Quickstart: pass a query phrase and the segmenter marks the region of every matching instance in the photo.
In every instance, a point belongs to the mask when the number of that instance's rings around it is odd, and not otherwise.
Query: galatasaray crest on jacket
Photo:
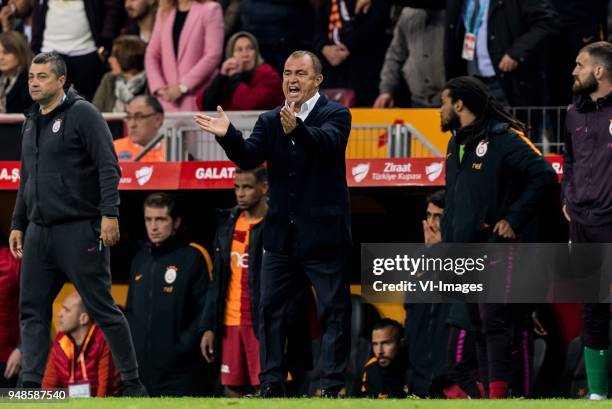
[[[177,275],[178,268],[175,266],[168,266],[165,273],[164,278],[166,283],[168,284],[172,284],[175,282]]]
[[[52,127],[52,131],[53,133],[57,133],[60,129],[62,121],[61,119],[56,119],[53,123]]]
[[[476,155],[479,157],[484,157],[487,152],[488,146],[488,142],[487,140],[483,140],[477,145],[476,150]]]

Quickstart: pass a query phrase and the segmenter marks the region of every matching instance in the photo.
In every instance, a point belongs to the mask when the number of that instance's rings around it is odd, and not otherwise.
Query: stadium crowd
[[[34,103],[27,78],[32,60],[72,84],[57,104],[48,109],[76,109],[83,121],[99,118],[82,100],[91,101],[100,112],[125,113],[125,137],[113,141],[117,158],[121,160],[164,161],[160,133],[166,112],[218,111],[218,117],[196,116],[197,124],[214,135],[229,157],[240,166],[234,181],[236,207],[218,211],[214,244],[209,250],[185,238],[180,202],[167,192],[149,194],[141,207],[146,236],[132,262],[125,316],[97,299],[85,276],[77,279],[82,262],[71,249],[63,248],[69,277],[90,291],[67,296],[58,315],[58,331],[51,345],[29,352],[28,377],[19,386],[69,387],[73,396],[112,396],[123,393],[138,396],[141,381],[149,396],[336,396],[473,398],[606,396],[611,378],[600,366],[610,344],[602,337],[602,316],[609,321],[609,307],[585,306],[585,325],[598,327],[586,336],[583,360],[582,351],[580,305],[541,305],[511,311],[507,306],[406,304],[406,323],[380,318],[349,296],[347,278],[329,279],[343,269],[350,236],[347,186],[336,183],[324,166],[344,159],[343,147],[308,129],[313,122],[328,120],[312,113],[318,98],[305,100],[297,115],[289,115],[285,104],[274,132],[291,135],[292,164],[259,134],[249,146],[218,106],[226,110],[271,110],[306,90],[334,91],[342,105],[360,107],[441,107],[443,129],[455,132],[448,150],[460,158],[454,169],[447,165],[447,182],[459,183],[459,167],[486,124],[491,135],[523,134],[522,124],[503,112],[503,106],[563,106],[572,102],[572,84],[582,75],[575,58],[584,47],[607,39],[608,0],[287,0],[200,1],[196,0],[7,0],[0,10],[0,113],[21,113]],[[34,262],[16,259],[4,246],[0,250],[0,387],[17,386],[22,364],[22,347],[19,335],[19,274],[36,277]],[[479,241],[441,222],[446,211],[448,221],[471,192],[454,192],[429,195],[423,223],[423,245],[430,246],[443,241]],[[535,202],[553,178],[552,168],[519,137],[504,150],[505,164],[534,182],[529,200]],[[336,200],[333,204],[301,203],[313,220],[301,219],[292,187],[287,188],[287,202],[269,211],[267,197],[282,183],[290,186],[305,158],[295,159],[297,147],[320,160],[312,170],[320,178],[298,180],[304,191]],[[564,187],[565,208],[577,224],[571,234],[575,241],[605,241],[607,236],[591,226],[590,214],[575,204],[577,187],[586,177],[573,163],[573,153],[589,147],[570,145],[569,180]],[[26,204],[22,185],[12,230],[27,230],[45,218]],[[521,209],[492,227],[498,235],[511,240],[533,214]],[[21,290],[28,298],[26,320],[35,321],[37,334],[47,334],[44,321],[51,307],[36,306],[37,293]],[[35,125],[80,136],[80,124],[45,123],[42,103],[39,111],[27,113]],[[338,138],[347,137],[350,112],[330,102],[325,113],[334,119]],[[87,223],[71,226],[95,245],[85,251],[96,253],[98,235],[115,228]],[[312,255],[317,243],[328,240],[339,254],[324,254],[325,267]],[[606,93],[594,103],[579,105],[579,114],[610,108]],[[283,89],[283,78],[302,75],[313,74],[314,83],[295,81],[297,90]],[[116,223],[116,204],[108,202],[101,223]],[[612,73],[599,71],[595,87],[612,87]],[[34,232],[52,254],[51,228]],[[263,247],[276,274],[263,280]],[[85,141],[102,158],[112,156],[106,145]],[[58,268],[41,249],[36,259],[54,273]],[[279,162],[290,179],[279,181],[278,166],[260,167],[265,160]],[[559,349],[545,356],[535,340],[544,339]],[[117,165],[107,161],[106,183],[115,176]],[[67,72],[58,74],[53,55],[62,57]],[[100,249],[118,240],[118,236],[100,241]],[[264,219],[277,235],[263,234]],[[271,117],[263,115],[261,127],[271,127]],[[310,137],[330,149],[320,152]],[[111,357],[124,356],[122,369]]]

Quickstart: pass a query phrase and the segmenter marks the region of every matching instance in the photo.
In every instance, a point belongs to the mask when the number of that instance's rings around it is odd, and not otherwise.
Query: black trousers
[[[297,272],[304,272],[316,290],[318,315],[323,325],[320,366],[321,370],[321,388],[332,388],[344,386],[344,373],[347,366],[350,349],[350,327],[351,307],[347,268],[348,258],[348,249],[340,249],[336,252],[320,258],[302,258],[295,256],[294,252],[280,253],[265,251],[262,262],[261,293],[259,312],[259,331],[261,368],[260,379],[262,385],[278,384],[285,380],[287,372],[284,350],[288,327],[288,308],[292,300],[299,292],[303,282]]]
[[[490,303],[488,304],[467,304],[470,319],[475,328],[477,355],[479,371],[479,378],[485,386],[490,382],[503,381],[514,387],[514,393],[529,396],[531,387],[532,344],[529,333],[525,327],[526,318],[530,312],[527,304],[498,304]]]
[[[610,304],[604,303],[588,303],[583,305],[584,337],[585,344],[588,348],[597,349],[607,349],[610,341],[609,337],[610,325]],[[570,222],[570,238],[573,243],[612,243],[612,225],[594,226],[587,226],[574,222]]]
[[[90,316],[102,330],[111,350],[115,366],[119,369],[122,380],[138,378],[137,364],[132,340],[127,321],[111,296],[110,250],[106,248],[99,249],[100,220],[96,220],[84,220],[45,227],[30,223],[26,231],[20,285],[20,318],[23,359],[22,366],[22,381],[27,382],[35,382],[40,383],[43,377],[50,344],[50,325],[52,313],[52,304],[67,277],[76,287]]]
[[[67,69],[67,82],[73,84],[77,92],[87,100],[92,101],[98,87],[106,69],[105,65],[100,58],[97,52],[93,52],[82,56],[72,56],[62,55],[66,63]]]

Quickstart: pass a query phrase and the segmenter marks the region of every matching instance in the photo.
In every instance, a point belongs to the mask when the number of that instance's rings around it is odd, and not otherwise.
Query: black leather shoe
[[[122,386],[121,395],[124,397],[150,397],[144,385],[140,381],[139,379],[132,380],[122,381]]]
[[[342,391],[342,386],[337,386],[339,387],[323,388],[321,390],[321,398],[341,398],[340,392]]]
[[[253,398],[284,398],[286,395],[282,384],[271,384],[267,385],[262,385],[256,393],[251,395],[247,395],[246,397]]]

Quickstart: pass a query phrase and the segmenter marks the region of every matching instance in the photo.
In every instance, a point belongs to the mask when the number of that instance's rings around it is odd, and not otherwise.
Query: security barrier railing
[[[353,124],[346,153],[347,158],[355,159],[405,157],[440,157],[444,154],[432,144],[430,140],[411,124]],[[163,135],[158,139],[165,145],[167,161],[196,160],[224,160],[228,158],[212,136],[196,128],[192,118],[194,113],[167,113],[163,127]],[[564,124],[567,107],[517,107],[509,109],[517,118],[527,124],[528,128],[527,136],[546,154],[562,154],[564,137]],[[19,136],[24,116],[19,114],[0,114],[0,160],[18,160],[21,142]],[[261,111],[227,112],[235,127],[242,131],[245,138],[249,136]],[[122,136],[125,132],[122,122],[124,114],[103,114],[115,136]],[[146,148],[154,148],[156,142]]]

